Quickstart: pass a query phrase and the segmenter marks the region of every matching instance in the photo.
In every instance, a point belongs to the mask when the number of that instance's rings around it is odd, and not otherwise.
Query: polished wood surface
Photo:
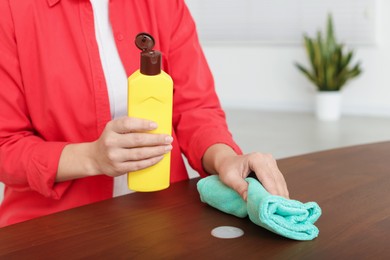
[[[279,167],[285,175],[289,188],[291,197],[303,202],[316,201],[322,208],[323,214],[316,224],[320,231],[319,237],[312,241],[302,242],[287,239],[274,234],[254,224],[247,219],[241,219],[223,213],[200,202],[196,187],[197,179],[178,183],[163,191],[152,193],[136,193],[108,200],[10,226],[0,229],[0,259],[65,259],[84,258],[135,259],[163,259],[192,258],[265,259],[390,259],[390,142],[384,142],[325,151],[278,160]],[[243,237],[232,239],[218,239],[209,234],[213,228],[225,225],[241,228],[245,233]]]

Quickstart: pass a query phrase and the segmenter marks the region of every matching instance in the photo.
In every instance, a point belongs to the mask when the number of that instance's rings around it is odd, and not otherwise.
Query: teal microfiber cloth
[[[221,182],[217,175],[212,175],[198,181],[197,188],[202,202],[206,203],[215,208],[229,214],[243,218],[248,216],[253,223],[282,236],[292,239],[299,240],[311,240],[318,236],[319,230],[314,224],[321,215],[321,209],[316,202],[309,202],[305,203],[270,194],[264,188],[255,178],[245,178],[248,183],[248,191],[247,202],[244,201],[238,193]]]

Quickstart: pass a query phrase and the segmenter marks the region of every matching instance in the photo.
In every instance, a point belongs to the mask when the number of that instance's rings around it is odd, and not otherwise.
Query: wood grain
[[[390,221],[390,142],[384,142],[325,151],[278,160],[278,165],[285,175],[289,188],[291,197],[303,202],[316,201],[322,208],[323,214],[316,224],[320,231],[319,237],[312,241],[304,242],[290,240],[274,234],[254,224],[248,219],[242,219],[222,213],[200,202],[196,187],[197,179],[178,183],[163,191],[152,193],[136,193],[73,209],[17,224],[0,229],[0,259],[50,259],[99,258],[122,259],[161,259],[184,258],[197,259],[201,257],[237,259],[330,259],[389,259]],[[212,237],[210,233],[213,228],[226,225],[240,228],[245,232],[244,236],[233,239],[220,239]]]

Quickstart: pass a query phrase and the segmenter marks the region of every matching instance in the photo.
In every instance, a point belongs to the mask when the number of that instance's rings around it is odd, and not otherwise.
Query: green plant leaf
[[[313,70],[315,75],[317,75],[317,69],[315,65],[315,54],[313,42],[309,37],[305,36],[304,37],[304,44],[305,42],[306,51],[310,61],[312,69]]]
[[[297,63],[295,63],[295,65],[309,80],[315,84],[316,84],[316,79],[314,75],[311,74],[313,73],[311,73],[305,68],[301,65]]]
[[[327,40],[326,45],[327,45],[330,52],[334,52],[334,51],[336,47],[336,41],[334,33],[333,25],[332,16],[331,14],[328,15],[327,26]]]
[[[310,64],[311,70],[305,68],[301,65],[297,63],[295,65],[311,82],[317,86],[318,90],[323,91],[335,91],[339,90],[350,80],[358,76],[362,73],[359,62],[352,66],[350,65],[354,55],[353,51],[344,51],[345,46],[341,43],[338,43],[336,39],[332,15],[328,14],[326,26],[326,34],[324,38],[321,31],[318,31],[315,38],[311,38],[304,34],[304,45]]]

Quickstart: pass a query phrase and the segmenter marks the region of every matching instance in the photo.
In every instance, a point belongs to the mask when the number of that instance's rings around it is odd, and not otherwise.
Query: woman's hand
[[[93,143],[94,149],[93,157],[95,162],[97,172],[106,174],[110,176],[118,176],[128,172],[136,171],[153,165],[162,160],[164,154],[171,151],[173,138],[171,136],[163,134],[157,134],[145,133],[158,127],[156,123],[146,120],[136,118],[122,117],[108,123],[105,128],[99,139]]]
[[[164,154],[171,151],[173,138],[170,135],[146,133],[157,128],[156,123],[142,119],[126,117],[122,117],[111,121],[106,126],[100,137],[95,141],[90,143],[72,144],[66,146],[61,155],[56,181],[61,181],[83,177],[97,175],[103,173],[113,177],[152,166],[161,160]]]
[[[239,193],[245,201],[247,198],[248,183],[244,179],[253,171],[266,190],[272,194],[282,196],[288,198],[289,195],[286,183],[284,178],[277,166],[276,160],[270,154],[253,153],[242,155],[237,155],[229,146],[222,144],[217,144],[210,147],[206,152],[203,158],[203,164],[206,171],[210,173],[215,173],[219,174],[221,181]]]

